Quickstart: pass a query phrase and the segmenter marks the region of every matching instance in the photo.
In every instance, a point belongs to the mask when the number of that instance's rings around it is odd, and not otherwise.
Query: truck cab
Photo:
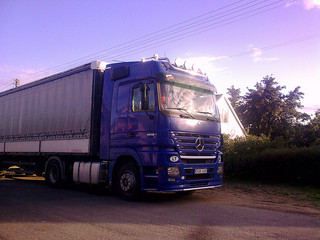
[[[110,160],[109,176],[109,184],[115,188],[123,198],[131,199],[137,197],[141,191],[172,191],[190,193],[194,190],[221,186],[222,182],[223,167],[222,140],[219,114],[216,104],[216,90],[205,75],[181,68],[166,59],[152,59],[151,61],[131,62],[111,64],[105,70],[102,100],[100,148],[100,159]]]

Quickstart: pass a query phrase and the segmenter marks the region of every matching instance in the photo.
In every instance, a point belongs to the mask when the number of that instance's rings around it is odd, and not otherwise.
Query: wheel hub
[[[133,174],[130,172],[126,172],[128,173],[125,173],[121,176],[120,181],[120,186],[123,191],[127,192],[133,189],[134,187],[135,182],[135,178]]]

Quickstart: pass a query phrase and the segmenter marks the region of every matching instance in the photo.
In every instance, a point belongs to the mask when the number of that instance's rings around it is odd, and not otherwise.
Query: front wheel
[[[135,201],[138,200],[141,194],[141,188],[140,177],[139,172],[137,166],[133,163],[127,163],[121,167],[117,175],[117,180],[116,184],[117,188],[117,191],[121,198],[127,200],[131,201]]]

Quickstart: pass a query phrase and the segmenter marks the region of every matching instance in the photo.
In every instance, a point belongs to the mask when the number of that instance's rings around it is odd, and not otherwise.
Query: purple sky
[[[304,96],[303,103],[309,113],[320,107],[319,87],[320,75],[320,0],[271,0],[259,1],[245,0],[241,1],[197,0],[182,1],[172,0],[151,1],[147,0],[110,1],[58,0],[53,1],[29,0],[0,0],[0,91],[12,88],[13,78],[19,78],[22,84],[38,79],[44,75],[67,69],[93,60],[120,61],[137,60],[157,54],[169,57],[172,61],[177,57],[194,61],[203,66],[220,93],[225,93],[227,88],[234,85],[245,93],[247,87],[251,88],[265,76],[273,74],[279,84],[286,86],[288,91],[300,86]],[[98,52],[101,54],[91,55]]]

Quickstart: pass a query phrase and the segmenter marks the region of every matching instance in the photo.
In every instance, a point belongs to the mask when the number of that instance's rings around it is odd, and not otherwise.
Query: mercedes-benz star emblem
[[[196,148],[200,153],[204,148],[204,140],[203,139],[199,137],[199,138],[196,139],[195,144]]]

